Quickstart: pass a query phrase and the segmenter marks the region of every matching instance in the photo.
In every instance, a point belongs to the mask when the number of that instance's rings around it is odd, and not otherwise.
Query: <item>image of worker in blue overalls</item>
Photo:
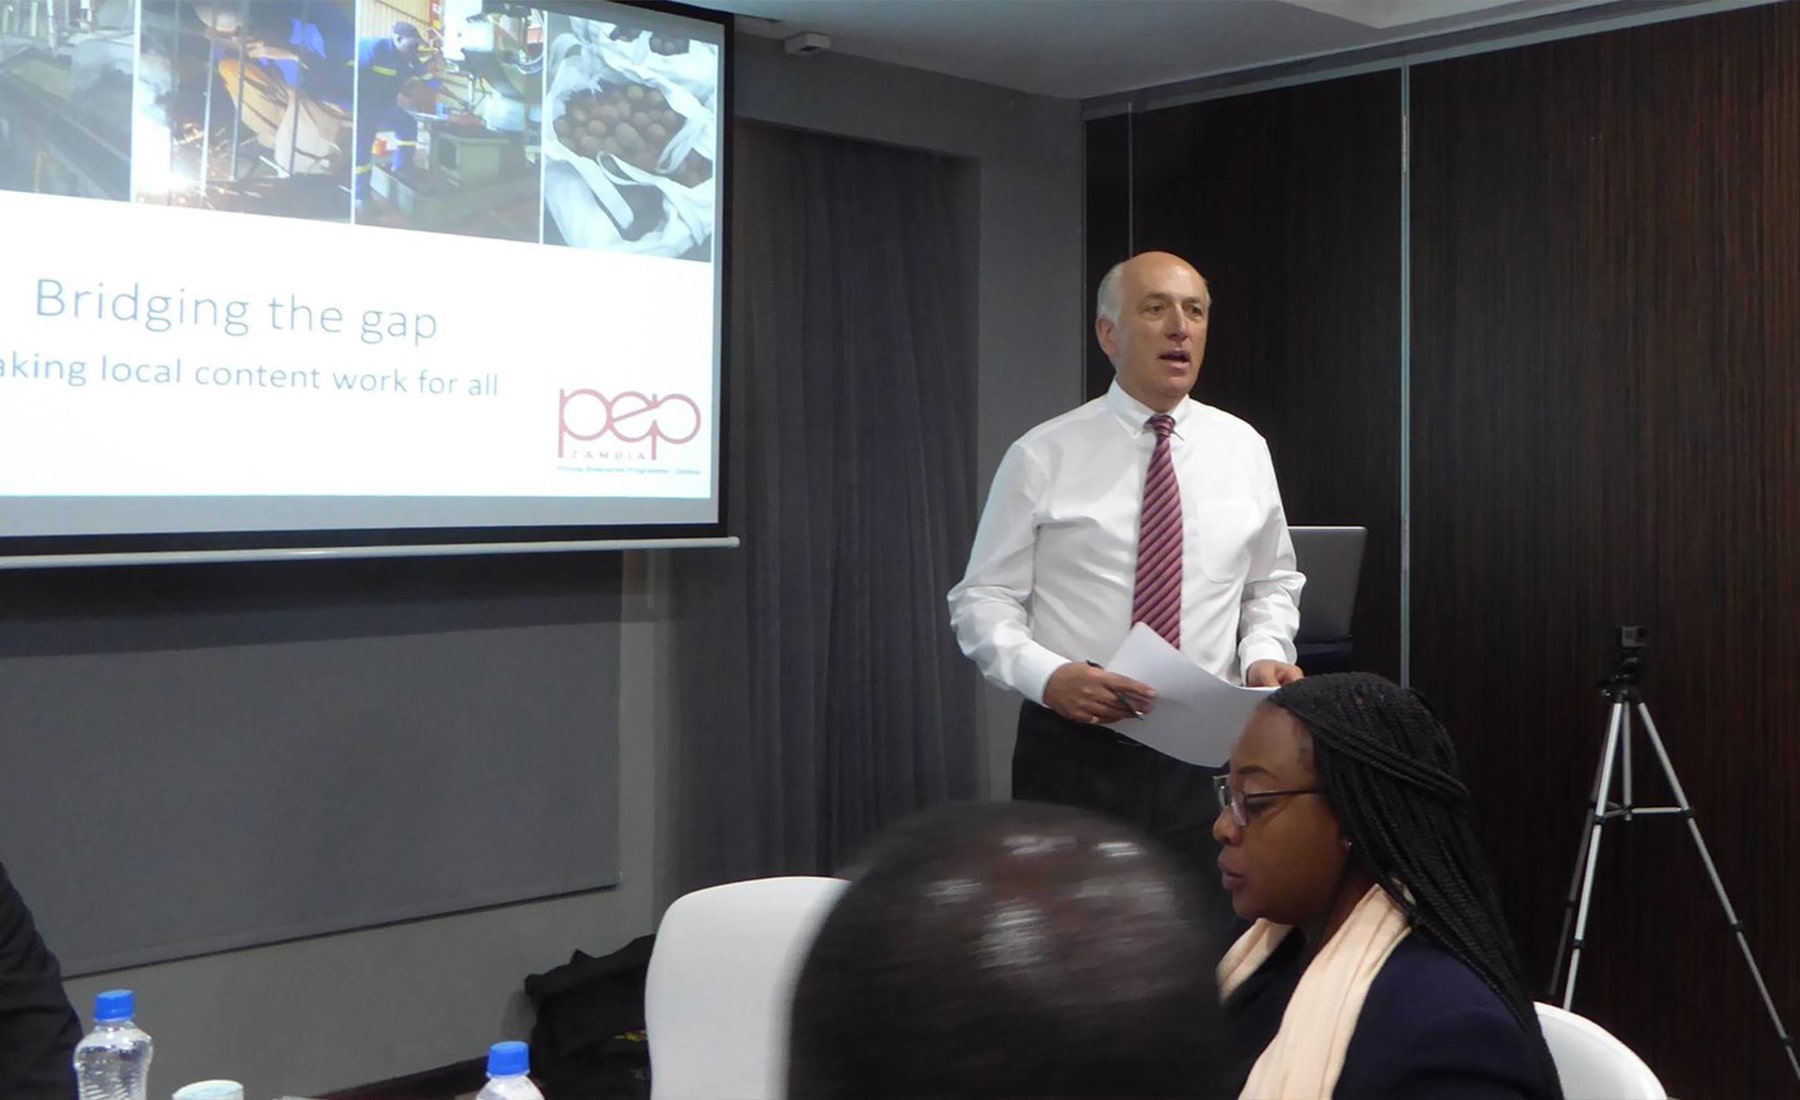
[[[312,0],[264,0],[247,9],[244,33],[259,42],[249,53],[262,67],[279,69],[287,85],[348,111],[352,109],[356,42],[353,12],[347,2],[322,3]],[[233,56],[225,44],[215,48],[216,60]]]
[[[422,36],[418,28],[409,22],[397,22],[389,35],[362,39],[358,49],[355,137],[355,193],[358,201],[369,198],[372,168],[372,148],[377,134],[390,130],[398,140],[390,166],[400,170],[418,140],[418,122],[400,102],[409,86],[428,77],[421,55]]]

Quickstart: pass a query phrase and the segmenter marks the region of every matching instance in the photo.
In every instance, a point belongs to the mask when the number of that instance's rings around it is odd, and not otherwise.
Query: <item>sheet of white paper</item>
[[[1252,711],[1273,689],[1236,687],[1198,667],[1153,630],[1141,623],[1135,625],[1105,668],[1145,683],[1157,692],[1152,709],[1141,718],[1128,718],[1109,727],[1171,757],[1206,767],[1222,767]]]

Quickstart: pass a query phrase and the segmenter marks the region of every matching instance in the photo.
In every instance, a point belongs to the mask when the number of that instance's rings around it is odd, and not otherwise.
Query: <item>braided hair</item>
[[[1317,778],[1352,843],[1351,856],[1407,914],[1409,922],[1469,966],[1504,1002],[1538,1051],[1547,1079],[1561,1097],[1558,1079],[1502,913],[1492,875],[1472,826],[1468,790],[1460,778],[1455,751],[1448,732],[1422,696],[1371,673],[1348,673],[1309,677],[1281,687],[1267,701],[1289,712],[1311,733]]]

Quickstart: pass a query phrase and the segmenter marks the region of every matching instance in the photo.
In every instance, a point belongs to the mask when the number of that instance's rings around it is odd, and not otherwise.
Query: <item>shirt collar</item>
[[[1124,391],[1115,378],[1104,397],[1105,406],[1134,434],[1150,431],[1146,423],[1156,412]],[[1180,436],[1196,404],[1192,399],[1184,399],[1167,414],[1175,421],[1175,433]]]

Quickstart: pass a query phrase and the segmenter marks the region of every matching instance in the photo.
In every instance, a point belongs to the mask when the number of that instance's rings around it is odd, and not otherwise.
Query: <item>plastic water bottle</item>
[[[527,1075],[529,1070],[529,1052],[527,1043],[517,1041],[495,1043],[490,1049],[487,1068],[489,1080],[477,1096],[477,1100],[544,1100],[543,1095]]]
[[[94,1015],[94,1029],[77,1044],[73,1060],[79,1087],[79,1100],[147,1100],[148,1073],[152,1057],[152,1038],[134,1024],[135,998],[130,990],[114,990],[98,993]]]

